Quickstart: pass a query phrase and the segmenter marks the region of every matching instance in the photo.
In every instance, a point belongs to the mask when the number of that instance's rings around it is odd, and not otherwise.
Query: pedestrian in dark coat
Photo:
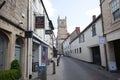
[[[60,60],[60,55],[57,59],[57,66],[59,66]]]

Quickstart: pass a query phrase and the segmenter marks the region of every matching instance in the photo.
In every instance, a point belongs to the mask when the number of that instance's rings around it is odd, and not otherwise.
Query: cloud
[[[90,17],[94,15],[98,16],[100,13],[100,8],[98,7],[87,11],[85,14]]]
[[[51,0],[43,0],[45,7],[49,16],[52,17],[54,15],[55,11],[55,9],[53,7],[51,2],[49,1]]]

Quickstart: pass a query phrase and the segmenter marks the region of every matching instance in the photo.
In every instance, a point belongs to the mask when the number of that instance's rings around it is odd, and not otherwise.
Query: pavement
[[[53,59],[55,63],[55,74],[53,74],[53,63],[52,62],[48,65],[47,66],[47,74],[46,77],[47,75],[47,80],[63,80],[63,73],[62,75],[63,71],[63,64],[61,60],[58,67],[57,64],[57,59],[55,58]],[[43,80],[37,77],[37,73],[33,73],[32,76],[33,74],[33,78],[30,80]]]
[[[47,71],[47,80],[63,80],[63,76],[64,78],[63,73],[63,62],[61,60],[58,67],[57,65],[57,61],[58,60],[54,59],[55,63],[55,69],[56,67],[55,71],[56,70],[54,75],[53,73],[53,64],[52,62],[49,66],[48,64]]]
[[[81,73],[83,76],[81,78],[78,79],[80,80],[89,80],[87,79],[92,80],[120,80],[120,73],[112,73],[108,71],[107,71],[103,68],[97,65],[87,63],[80,61],[76,59],[72,59],[72,62],[76,61],[74,62],[78,62],[77,63],[77,66],[79,62],[81,66],[81,64],[88,67],[88,69],[93,69],[89,71],[93,71],[90,73],[99,74],[103,74],[101,75],[97,75],[99,76],[93,79],[94,78],[91,78],[95,76],[89,76],[89,75],[93,75],[94,74],[89,74],[87,77],[86,73],[87,74],[86,72],[84,75],[84,72],[83,73],[81,72]],[[70,73],[71,69],[70,70],[71,67],[67,70],[68,74],[72,74],[68,77],[70,78],[65,78],[69,76],[67,75],[65,69],[67,68],[65,68],[68,62],[69,63],[71,60],[68,58],[66,58],[62,57],[65,59],[61,59],[59,66],[56,65],[56,74],[53,74],[53,66],[51,62],[51,64],[47,66],[47,80],[79,80],[77,79],[75,79],[75,76],[74,79],[72,78],[74,75],[71,71]],[[101,77],[101,76],[108,77],[104,79]],[[58,60],[54,59],[55,63],[58,63],[56,61]],[[86,70],[81,70],[79,71],[85,71]],[[83,78],[88,78],[86,79],[81,79]],[[70,65],[67,66],[67,67],[68,68]],[[75,66],[76,63],[74,64]],[[99,73],[96,73],[97,72]],[[107,79],[108,78],[110,79]]]
[[[51,63],[48,65],[47,66],[47,72],[46,77],[47,75],[47,80],[65,80],[65,75],[66,77],[65,73],[64,69],[65,71],[64,67],[65,69],[65,64],[63,63],[66,63],[66,59],[68,61],[67,59],[69,59],[69,58],[65,58],[65,61],[63,61],[64,59],[63,60],[61,59],[58,67],[57,64],[57,60],[58,59],[54,58],[55,66],[56,70],[55,68],[55,74],[53,74],[53,63]],[[90,67],[92,69],[93,68],[97,70],[104,75],[108,77],[113,77],[110,79],[113,80],[112,78],[116,78],[118,79],[113,79],[116,80],[120,80],[120,74],[119,76],[120,73],[112,73],[101,68],[99,68],[99,66],[91,64],[85,63],[75,59],[73,59],[73,61],[78,62],[80,62],[80,64],[83,64]],[[42,79],[35,78],[33,79],[31,80],[40,80]],[[72,79],[66,79],[69,80],[74,80]],[[87,79],[82,79],[85,80]],[[91,80],[90,78],[89,80]],[[96,80],[95,78],[94,80]],[[103,80],[102,78],[101,80]],[[107,80],[106,78],[105,80]]]

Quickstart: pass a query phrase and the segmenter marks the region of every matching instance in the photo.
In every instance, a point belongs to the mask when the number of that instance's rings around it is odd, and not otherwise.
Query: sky
[[[85,29],[92,21],[92,16],[94,15],[98,16],[100,13],[100,5],[99,7],[100,3],[99,0],[43,0],[44,4],[48,14],[49,18],[52,20],[54,28],[55,28],[54,33],[55,31],[55,35],[57,35],[57,19],[59,15],[61,19],[64,19],[66,15],[67,19],[67,29],[69,33],[72,33],[75,29],[75,27],[80,27],[80,29],[81,31]]]

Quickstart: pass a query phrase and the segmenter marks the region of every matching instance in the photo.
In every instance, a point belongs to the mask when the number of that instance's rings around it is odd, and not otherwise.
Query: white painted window
[[[81,34],[79,38],[79,43],[81,43],[85,41],[84,36],[84,34]]]
[[[92,36],[95,36],[96,34],[96,29],[95,25],[96,24],[92,25]]]
[[[113,21],[119,20],[120,18],[120,11],[119,4],[119,0],[113,0],[110,4],[111,12],[113,17]]]
[[[79,51],[81,54],[81,48],[80,46]]]

